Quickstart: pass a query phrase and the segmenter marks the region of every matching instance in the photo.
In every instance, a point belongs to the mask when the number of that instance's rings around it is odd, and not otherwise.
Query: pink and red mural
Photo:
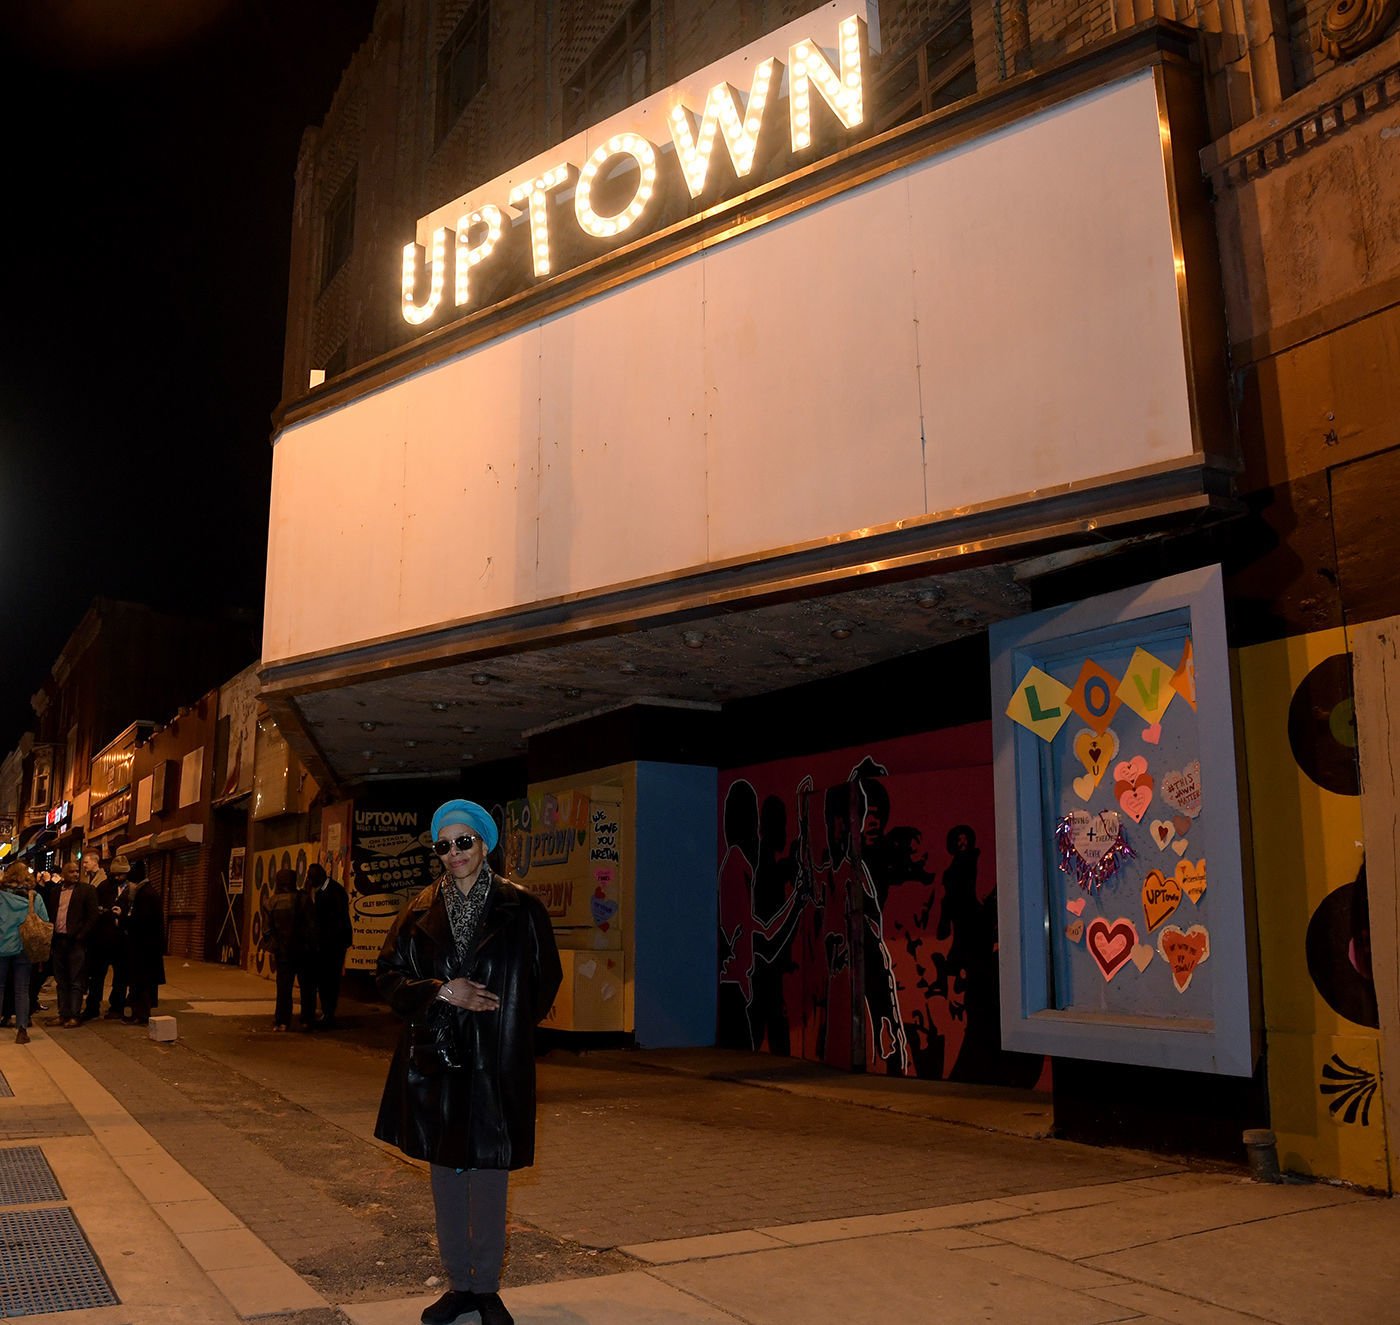
[[[1000,1051],[991,728],[986,722],[896,740],[730,770],[721,776],[719,1043],[884,1073],[973,1082],[1036,1085],[1043,1075],[1043,1060]]]

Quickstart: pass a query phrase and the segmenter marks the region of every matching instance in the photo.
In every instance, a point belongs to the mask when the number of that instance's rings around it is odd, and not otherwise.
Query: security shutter
[[[169,854],[168,901],[168,952],[170,956],[198,960],[205,960],[204,944],[207,916],[206,871],[203,867],[203,851],[199,846],[183,848]]]

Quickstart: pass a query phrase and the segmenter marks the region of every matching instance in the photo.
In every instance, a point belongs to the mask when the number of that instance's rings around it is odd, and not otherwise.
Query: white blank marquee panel
[[[1194,451],[1166,176],[1153,74],[1148,70],[738,237],[283,431],[275,447],[263,661],[270,663],[730,560],[1073,482],[1090,483]]]

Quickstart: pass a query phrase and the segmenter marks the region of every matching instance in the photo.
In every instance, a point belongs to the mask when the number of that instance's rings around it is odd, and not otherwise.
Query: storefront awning
[[[51,846],[55,839],[55,834],[43,823],[32,825],[20,831],[17,841],[16,856],[23,856]]]
[[[138,857],[157,851],[185,845],[197,845],[203,842],[204,832],[202,824],[190,824],[141,837],[128,842],[123,849],[123,854],[129,857]]]

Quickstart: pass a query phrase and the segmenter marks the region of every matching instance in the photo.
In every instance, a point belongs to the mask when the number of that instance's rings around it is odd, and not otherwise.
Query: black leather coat
[[[435,884],[424,889],[392,927],[377,962],[379,991],[406,1023],[388,1073],[374,1135],[414,1158],[456,1168],[518,1169],[533,1164],[535,1121],[534,1027],[549,1011],[563,975],[548,915],[538,897],[495,875],[471,960],[459,966],[445,905]],[[483,984],[502,1001],[497,1011],[468,1012],[435,999],[441,983],[462,975]],[[445,1067],[431,1049],[434,1036],[440,1029],[459,1068]]]

